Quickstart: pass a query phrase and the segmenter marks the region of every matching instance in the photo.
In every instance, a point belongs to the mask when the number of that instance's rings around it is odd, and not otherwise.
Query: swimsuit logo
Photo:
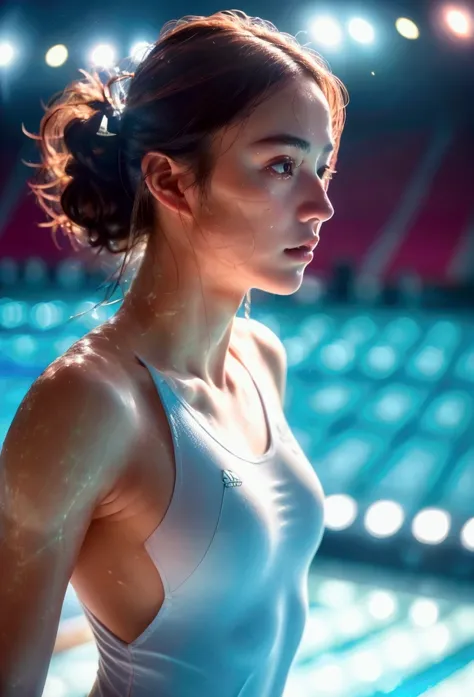
[[[234,487],[242,485],[242,481],[230,470],[222,470],[222,477],[225,487]]]

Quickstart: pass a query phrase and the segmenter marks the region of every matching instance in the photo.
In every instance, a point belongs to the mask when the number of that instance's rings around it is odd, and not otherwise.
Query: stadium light
[[[414,537],[420,542],[426,544],[438,544],[444,541],[448,535],[451,522],[450,516],[447,512],[440,509],[432,508],[428,508],[419,512],[414,519],[412,525],[412,532]]]
[[[449,30],[458,38],[468,38],[472,36],[473,32],[473,22],[472,18],[467,11],[451,7],[447,7],[444,12],[444,20]]]
[[[413,40],[418,39],[420,34],[419,30],[417,26],[411,19],[405,18],[398,18],[395,23],[395,26],[399,34],[403,37],[409,40]]]
[[[328,47],[335,47],[339,46],[342,40],[342,29],[340,24],[334,19],[330,17],[319,17],[311,22],[309,31],[315,41]]]
[[[461,542],[464,547],[469,551],[474,551],[474,518],[470,518],[464,525],[461,531]]]
[[[64,64],[67,60],[68,56],[68,51],[65,45],[55,45],[48,50],[45,57],[46,64],[51,67],[59,67]]]
[[[359,43],[364,44],[369,44],[373,43],[375,36],[374,27],[368,22],[361,18],[353,18],[348,25],[348,31],[352,38]]]
[[[352,497],[342,494],[328,496],[325,500],[325,526],[330,529],[337,531],[345,529],[351,526],[357,517],[357,505]]]
[[[91,61],[93,65],[99,68],[112,68],[116,61],[114,48],[112,46],[105,44],[101,44],[94,49],[91,54]]]
[[[13,60],[15,53],[12,45],[8,42],[0,42],[0,67],[4,67],[10,65]]]
[[[379,620],[387,620],[394,616],[397,610],[397,605],[396,596],[391,591],[375,590],[370,593],[367,598],[367,608],[372,617]]]
[[[380,500],[372,504],[367,510],[364,519],[364,525],[366,529],[373,537],[382,538],[389,537],[396,534],[402,526],[404,521],[404,514],[402,506],[398,502],[387,500]]]
[[[426,628],[435,625],[439,618],[439,606],[435,601],[427,598],[419,598],[413,602],[409,609],[409,617],[412,623],[417,627]]]

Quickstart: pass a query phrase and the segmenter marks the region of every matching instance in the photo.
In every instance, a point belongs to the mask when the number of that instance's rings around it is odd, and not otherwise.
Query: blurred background
[[[326,494],[326,531],[310,577],[310,615],[284,697],[471,697],[474,693],[474,392],[474,4],[428,0],[288,1],[241,0],[238,9],[270,21],[320,51],[349,89],[350,97],[336,177],[329,190],[336,215],[323,226],[320,243],[299,292],[287,298],[252,291],[252,316],[270,326],[285,343],[289,366],[285,411],[291,427],[318,474]],[[114,314],[121,302],[94,308],[105,296],[105,282],[119,262],[73,249],[60,233],[55,244],[48,230],[37,226],[45,220],[25,182],[33,173],[22,161],[38,162],[34,144],[21,133],[21,124],[37,134],[43,103],[79,76],[78,68],[111,67],[125,56],[139,57],[167,20],[229,8],[204,0],[154,3],[147,0],[67,3],[50,0],[0,1],[0,445],[28,387],[47,365],[84,334]],[[97,667],[97,653],[73,590],[69,587],[43,697],[84,697],[92,687]]]

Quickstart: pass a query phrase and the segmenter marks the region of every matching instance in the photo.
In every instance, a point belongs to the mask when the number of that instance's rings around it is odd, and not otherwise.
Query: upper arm
[[[275,381],[280,395],[282,405],[284,405],[286,392],[287,372],[287,357],[286,350],[280,338],[266,325],[253,318],[249,320],[251,324],[253,334],[275,378]]]
[[[106,382],[90,366],[67,365],[37,379],[21,404],[7,434],[0,457],[0,567],[3,573],[0,588],[0,694],[41,696],[57,632],[64,597],[76,560],[96,507],[115,482],[130,444],[132,426],[129,411]]]

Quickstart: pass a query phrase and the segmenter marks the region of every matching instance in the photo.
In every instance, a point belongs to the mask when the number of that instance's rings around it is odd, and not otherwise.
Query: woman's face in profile
[[[324,174],[330,163],[332,145],[331,116],[326,98],[312,78],[299,76],[256,108],[247,119],[223,131],[214,140],[215,166],[211,177],[206,204],[200,214],[199,227],[206,230],[205,238],[208,244],[207,263],[224,267],[228,282],[283,295],[298,291],[307,264],[285,254],[285,249],[295,247],[312,237],[316,239],[322,223],[332,217],[334,211],[327,195],[328,181]],[[290,137],[282,143],[276,136]]]

